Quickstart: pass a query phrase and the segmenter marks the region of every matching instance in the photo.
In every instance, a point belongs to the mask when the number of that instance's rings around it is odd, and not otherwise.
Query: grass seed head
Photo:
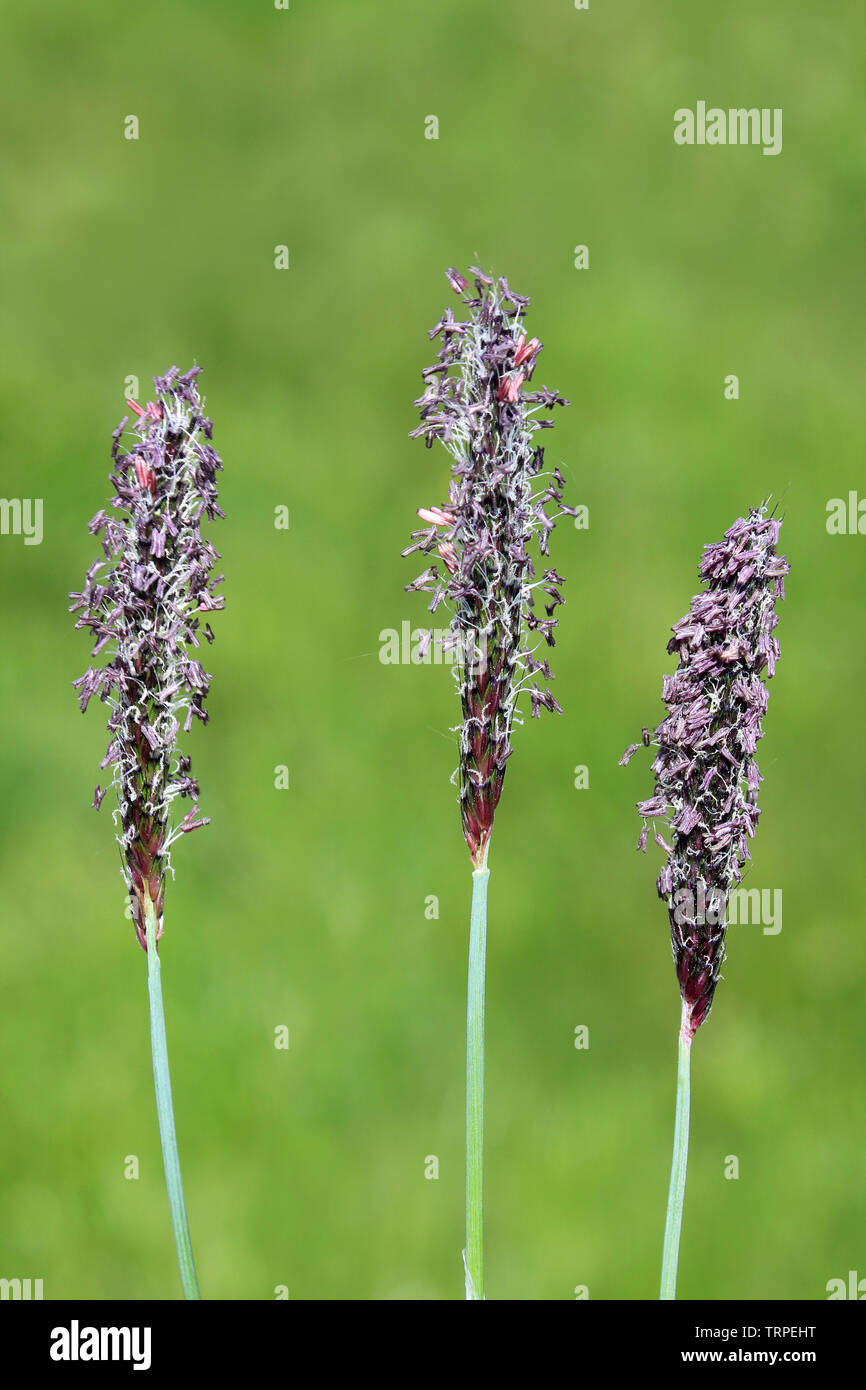
[[[692,599],[690,611],[675,624],[667,650],[680,659],[676,672],[664,677],[662,696],[668,712],[652,735],[645,728],[641,744],[630,745],[620,762],[625,765],[643,744],[654,746],[655,794],[636,805],[644,821],[637,848],[645,851],[650,830],[667,857],[656,884],[659,896],[668,906],[676,971],[684,1008],[684,1029],[690,1039],[709,1013],[724,958],[725,918],[728,898],[751,857],[748,846],[759,820],[758,791],[762,780],[755,755],[768,703],[767,679],[773,676],[779,655],[776,602],[783,599],[788,561],[776,551],[781,524],[763,505],[734,523],[721,542],[705,547],[699,573],[707,588]]]
[[[430,565],[406,589],[430,593],[429,611],[434,614],[442,603],[450,613],[449,638],[462,707],[457,773],[464,835],[475,865],[483,862],[512,747],[511,736],[521,694],[527,691],[533,717],[543,709],[562,712],[547,685],[553,675],[538,649],[553,646],[563,578],[549,566],[537,577],[533,552],[548,560],[550,534],[559,515],[575,511],[562,502],[563,479],[558,468],[545,472],[543,448],[533,441],[537,432],[554,424],[543,414],[569,402],[547,387],[528,389],[543,346],[536,337],[528,340],[522,326],[529,300],[514,293],[503,276],[495,279],[470,266],[469,278],[451,268],[445,273],[466,314],[458,320],[450,307],[430,332],[431,339],[442,339],[436,362],[422,373],[426,389],[416,403],[422,422],[411,434],[431,446],[441,440],[453,459],[448,499],[441,505],[418,509],[425,528],[414,531],[405,555],[417,552],[433,557]],[[541,596],[544,615],[536,613],[536,594]]]
[[[90,534],[102,537],[103,558],[88,569],[82,592],[70,594],[77,628],[88,629],[95,639],[91,660],[105,653],[105,663],[94,663],[75,683],[83,713],[94,694],[109,708],[109,745],[100,766],[110,774],[117,801],[115,824],[138,940],[145,950],[144,890],[155,906],[158,936],[161,932],[166,873],[173,841],[207,823],[195,804],[200,793],[187,758],[176,747],[180,731],[189,732],[193,718],[207,724],[205,704],[211,678],[194,653],[214,638],[206,616],[225,605],[215,591],[224,576],[211,576],[218,554],[201,533],[202,520],[224,516],[217,502],[216,476],[223,466],[211,444],[212,428],[197,389],[198,366],[181,376],[174,366],[162,377],[153,378],[156,399],[145,407],[128,401],[134,417],[129,445],[123,443],[128,416],[113,433],[111,482],[115,496],[90,522]],[[195,803],[179,821],[171,815],[177,798]],[[98,808],[107,792],[97,785],[93,803]]]

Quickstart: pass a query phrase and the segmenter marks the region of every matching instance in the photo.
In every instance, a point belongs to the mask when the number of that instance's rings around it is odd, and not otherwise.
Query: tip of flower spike
[[[468,288],[468,282],[454,267],[449,267],[445,273],[452,290],[457,294],[461,294],[464,290]]]
[[[126,398],[126,403],[134,412],[139,417],[144,416],[145,410],[141,407],[137,401],[131,398]]]

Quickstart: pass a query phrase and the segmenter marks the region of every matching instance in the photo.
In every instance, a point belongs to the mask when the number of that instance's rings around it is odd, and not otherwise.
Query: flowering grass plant
[[[111,483],[115,492],[108,509],[99,511],[90,523],[90,534],[101,537],[103,556],[88,569],[82,592],[70,594],[77,628],[87,629],[95,640],[89,668],[75,683],[83,713],[94,696],[107,706],[109,743],[100,768],[109,775],[116,802],[115,829],[138,942],[147,955],[152,1053],[158,1116],[171,1218],[185,1297],[199,1297],[180,1174],[165,1034],[158,942],[163,932],[166,879],[171,866],[171,846],[181,837],[208,823],[196,806],[199,791],[188,757],[178,750],[179,734],[189,732],[194,719],[206,724],[205,700],[211,679],[198,658],[202,640],[214,640],[207,616],[225,603],[215,592],[223,577],[211,575],[218,555],[201,531],[202,520],[224,516],[217,502],[216,476],[223,465],[211,444],[212,426],[197,390],[198,366],[183,375],[175,367],[154,380],[155,400],[144,406],[128,401],[135,418],[130,442],[125,446],[126,416],[113,434]],[[194,804],[182,817],[175,815],[175,804],[186,799]],[[108,791],[97,784],[93,803],[98,810]]]
[[[574,512],[562,502],[562,473],[545,471],[543,449],[534,438],[553,423],[544,413],[569,403],[548,387],[530,388],[543,344],[522,329],[529,300],[514,293],[503,277],[496,279],[471,266],[468,278],[451,268],[446,277],[465,314],[458,320],[450,307],[429,334],[442,342],[436,363],[423,371],[425,390],[416,402],[422,423],[412,432],[430,447],[439,439],[453,458],[448,498],[441,504],[418,509],[423,528],[416,530],[404,555],[420,552],[433,560],[407,588],[429,594],[431,614],[444,604],[450,615],[449,635],[462,716],[457,728],[459,759],[456,772],[463,831],[472,863],[473,889],[470,929],[467,1024],[465,1285],[467,1299],[484,1298],[483,1238],[484,993],[489,842],[524,695],[535,718],[544,709],[562,712],[547,684],[553,677],[543,650],[553,646],[563,579],[547,562],[550,534],[559,515]]]
[[[690,1097],[690,1052],[693,1038],[710,1011],[724,959],[727,905],[730,893],[741,880],[759,818],[758,791],[762,780],[755,754],[768,704],[766,679],[772,678],[781,651],[774,630],[777,624],[776,603],[783,599],[788,563],[777,551],[781,522],[761,506],[733,523],[721,542],[705,547],[699,572],[707,587],[693,599],[688,613],[674,625],[667,652],[678,657],[678,670],[663,678],[662,697],[668,711],[652,735],[645,728],[642,743],[654,747],[654,794],[636,805],[644,823],[637,847],[645,852],[650,832],[666,857],[656,887],[668,909],[675,967],[682,1001],[674,1150],[663,1256],[661,1298],[674,1299],[687,1165]],[[642,745],[633,743],[620,760],[625,765]]]

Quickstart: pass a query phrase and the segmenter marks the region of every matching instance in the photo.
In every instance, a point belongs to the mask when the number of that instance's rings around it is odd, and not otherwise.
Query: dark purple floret
[[[129,889],[138,941],[146,951],[144,893],[153,902],[161,935],[165,880],[173,840],[207,823],[194,805],[180,821],[171,822],[171,807],[176,798],[198,799],[199,787],[190,772],[190,761],[176,750],[179,731],[189,732],[193,719],[208,722],[204,704],[211,678],[191,653],[214,634],[199,615],[224,607],[224,599],[214,593],[224,576],[211,577],[218,554],[201,533],[201,522],[225,515],[217,504],[216,476],[223,464],[209,442],[213,430],[196,387],[197,366],[182,376],[174,366],[163,377],[153,378],[157,400],[143,407],[129,400],[135,419],[131,446],[125,452],[121,444],[128,416],[113,433],[110,510],[97,512],[88,529],[101,537],[104,557],[87,570],[83,592],[70,594],[77,628],[89,629],[95,640],[92,657],[107,651],[106,663],[92,666],[74,683],[83,713],[94,695],[109,707],[109,745],[100,768],[109,769],[118,801],[115,813],[124,879]],[[107,792],[97,785],[93,805],[98,809]]]
[[[767,679],[773,676],[778,656],[776,601],[783,600],[788,561],[776,551],[782,521],[768,515],[765,504],[734,523],[720,543],[706,546],[699,572],[708,587],[692,599],[689,613],[676,624],[667,651],[680,657],[676,673],[664,677],[662,696],[668,712],[651,737],[645,729],[643,743],[655,746],[655,794],[636,806],[645,823],[637,847],[645,849],[650,831],[668,856],[657,881],[658,894],[668,906],[676,971],[683,1002],[683,1029],[689,1041],[709,1013],[724,958],[725,916],[729,894],[740,882],[760,813],[757,803],[761,777],[755,755],[768,702]],[[620,762],[626,764],[641,745],[632,744]],[[670,844],[660,832],[666,826]]]
[[[532,443],[535,431],[553,424],[538,413],[569,403],[551,389],[524,390],[534,373],[542,345],[536,337],[527,341],[521,326],[529,300],[513,293],[504,278],[493,279],[470,266],[473,283],[452,268],[445,275],[468,312],[458,321],[449,307],[429,335],[442,341],[436,364],[424,370],[425,393],[416,401],[422,424],[411,433],[431,447],[438,438],[454,458],[448,501],[442,506],[418,510],[425,528],[414,532],[404,555],[419,551],[435,560],[407,589],[431,593],[431,614],[444,602],[451,615],[449,636],[461,701],[459,785],[464,834],[475,865],[483,862],[512,747],[511,733],[521,692],[528,689],[532,717],[544,709],[562,712],[546,685],[539,685],[534,677],[552,678],[548,663],[535,655],[541,645],[553,646],[562,577],[550,567],[538,579],[530,550],[533,543],[545,558],[556,517],[575,511],[562,503],[563,477],[557,468],[545,473],[543,448]],[[544,617],[535,613],[535,591],[543,596]]]

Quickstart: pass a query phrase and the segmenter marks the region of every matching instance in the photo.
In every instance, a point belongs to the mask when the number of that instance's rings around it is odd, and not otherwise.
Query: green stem
[[[678,1052],[677,1093],[673,1153],[663,1251],[660,1296],[660,1300],[675,1300],[679,1252],[688,1158],[690,1103],[690,1065],[691,1037],[688,1033],[684,1006],[683,1023],[679,1035]]]
[[[466,1300],[484,1300],[483,1249],[483,1149],[484,1127],[484,1033],[487,891],[489,872],[487,865],[488,841],[481,863],[473,872],[473,887],[470,930],[467,1006],[466,1107],[466,1244],[464,1253]]]
[[[162,998],[160,961],[157,946],[157,927],[154,906],[145,887],[144,895],[152,1053],[157,1110],[167,1192],[180,1273],[185,1299],[196,1300],[201,1298],[197,1280],[184,1201],[174,1120]]]

